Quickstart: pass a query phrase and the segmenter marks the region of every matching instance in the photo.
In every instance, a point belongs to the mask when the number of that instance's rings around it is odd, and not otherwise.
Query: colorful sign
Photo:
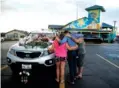
[[[100,10],[91,10],[90,12],[89,10],[88,19],[88,29],[100,29]]]
[[[81,18],[70,23],[65,26],[64,29],[100,29],[100,10],[92,10],[88,12],[88,18],[86,17]]]

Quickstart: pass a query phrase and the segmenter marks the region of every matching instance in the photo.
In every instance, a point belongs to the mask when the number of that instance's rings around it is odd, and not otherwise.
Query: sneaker
[[[73,85],[76,83],[74,81],[68,81],[68,84],[69,82],[72,86]]]
[[[82,76],[76,76],[76,79],[82,79]]]
[[[74,80],[75,82],[77,78],[75,76]]]
[[[74,80],[73,82],[70,82],[70,84],[74,85],[75,84]]]

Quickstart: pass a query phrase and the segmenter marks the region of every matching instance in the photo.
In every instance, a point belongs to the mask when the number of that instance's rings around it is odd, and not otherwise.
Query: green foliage
[[[20,39],[6,39],[3,41],[18,41]]]
[[[28,48],[30,46],[33,48],[34,47],[47,48],[48,47],[48,43],[47,42],[39,41],[37,42],[33,41],[24,45],[26,46],[24,47]]]

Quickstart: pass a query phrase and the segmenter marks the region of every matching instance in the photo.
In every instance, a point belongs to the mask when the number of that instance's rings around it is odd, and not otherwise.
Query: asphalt
[[[86,44],[86,54],[84,62],[84,68],[83,79],[77,80],[76,81],[75,85],[71,85],[67,83],[67,80],[65,83],[65,88],[119,88],[119,44]],[[38,77],[29,84],[27,85],[22,85],[14,79],[13,80],[11,75],[12,73],[9,67],[5,67],[6,65],[6,56],[8,49],[11,45],[15,43],[16,42],[5,42],[1,44],[1,79],[1,87],[4,88],[24,88],[28,87],[29,88],[37,88],[42,86],[42,88],[59,88],[59,85],[55,82],[54,78],[51,78],[49,73],[48,76],[50,78],[46,78],[45,80],[40,80],[40,78]],[[68,67],[66,64],[66,76],[68,76]],[[41,75],[44,77],[45,79],[45,75]]]

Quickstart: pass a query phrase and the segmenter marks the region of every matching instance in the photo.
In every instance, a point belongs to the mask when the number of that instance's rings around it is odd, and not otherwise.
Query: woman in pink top
[[[56,78],[57,76],[56,80],[57,82],[64,83],[64,76],[65,70],[65,66],[67,55],[67,49],[70,50],[75,50],[79,47],[77,45],[75,46],[70,47],[67,42],[60,45],[58,40],[62,40],[64,36],[62,35],[64,34],[60,34],[60,36],[56,36],[56,37],[52,45],[53,46],[48,49],[50,50],[54,50],[56,58]]]

